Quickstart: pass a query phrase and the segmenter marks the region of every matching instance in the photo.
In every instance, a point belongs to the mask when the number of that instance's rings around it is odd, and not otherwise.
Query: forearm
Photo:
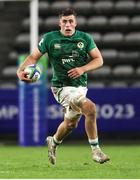
[[[96,58],[92,60],[87,64],[83,66],[82,67],[83,71],[86,72],[94,70],[102,66],[103,64],[103,60],[100,56],[100,58]]]
[[[36,64],[37,60],[32,57],[32,55],[29,55],[21,65],[19,66],[18,71],[23,71],[24,70],[26,66],[33,64]]]
[[[25,67],[32,64],[36,64],[39,60],[42,55],[40,51],[39,51],[37,47],[34,52],[28,56],[27,57],[24,61],[20,66],[18,69],[18,72],[22,71],[26,68]]]

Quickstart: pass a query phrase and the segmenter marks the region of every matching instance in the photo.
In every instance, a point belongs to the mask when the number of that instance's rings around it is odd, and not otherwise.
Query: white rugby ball
[[[24,72],[28,73],[27,74],[27,78],[31,79],[33,83],[34,82],[35,82],[39,80],[41,75],[41,70],[39,66],[40,65],[34,64],[32,64],[28,66],[24,69]]]

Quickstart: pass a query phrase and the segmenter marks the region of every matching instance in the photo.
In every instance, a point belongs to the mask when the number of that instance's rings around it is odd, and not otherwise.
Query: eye
[[[69,20],[69,23],[73,23],[73,20]]]
[[[66,24],[67,20],[63,20],[63,23]]]

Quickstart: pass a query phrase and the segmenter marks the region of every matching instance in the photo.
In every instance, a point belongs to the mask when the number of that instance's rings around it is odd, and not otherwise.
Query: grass
[[[58,148],[58,152],[57,163],[55,166],[49,164],[47,156],[47,147],[29,147],[7,146],[0,146],[0,178],[6,178],[10,179],[11,178],[18,179],[22,178],[35,179],[35,178],[40,179],[42,178],[47,179],[65,179],[69,178],[73,179],[84,179],[88,178],[95,179],[93,178],[100,179],[140,179],[140,145],[113,145],[103,146],[102,148],[106,153],[110,155],[111,161],[107,163],[103,164],[97,164],[91,160],[91,153],[90,148],[87,144],[85,145],[62,145]]]

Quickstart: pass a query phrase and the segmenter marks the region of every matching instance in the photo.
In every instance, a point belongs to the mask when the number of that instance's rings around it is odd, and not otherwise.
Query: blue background
[[[134,88],[120,88],[116,89],[108,88],[104,89],[89,89],[87,96],[95,102],[97,106],[97,114],[98,130],[101,132],[110,132],[115,133],[124,132],[131,133],[136,132],[140,132],[140,110],[139,112],[140,106],[139,95],[140,89]],[[18,94],[18,90],[0,90],[0,133],[13,133],[17,134],[18,132],[19,121]],[[58,126],[63,119],[63,115],[61,106],[56,102],[50,90],[48,92],[47,104],[46,109],[47,133],[51,134],[55,132]],[[81,136],[85,136],[84,125],[84,118],[82,118],[77,129],[74,131],[73,135]]]

